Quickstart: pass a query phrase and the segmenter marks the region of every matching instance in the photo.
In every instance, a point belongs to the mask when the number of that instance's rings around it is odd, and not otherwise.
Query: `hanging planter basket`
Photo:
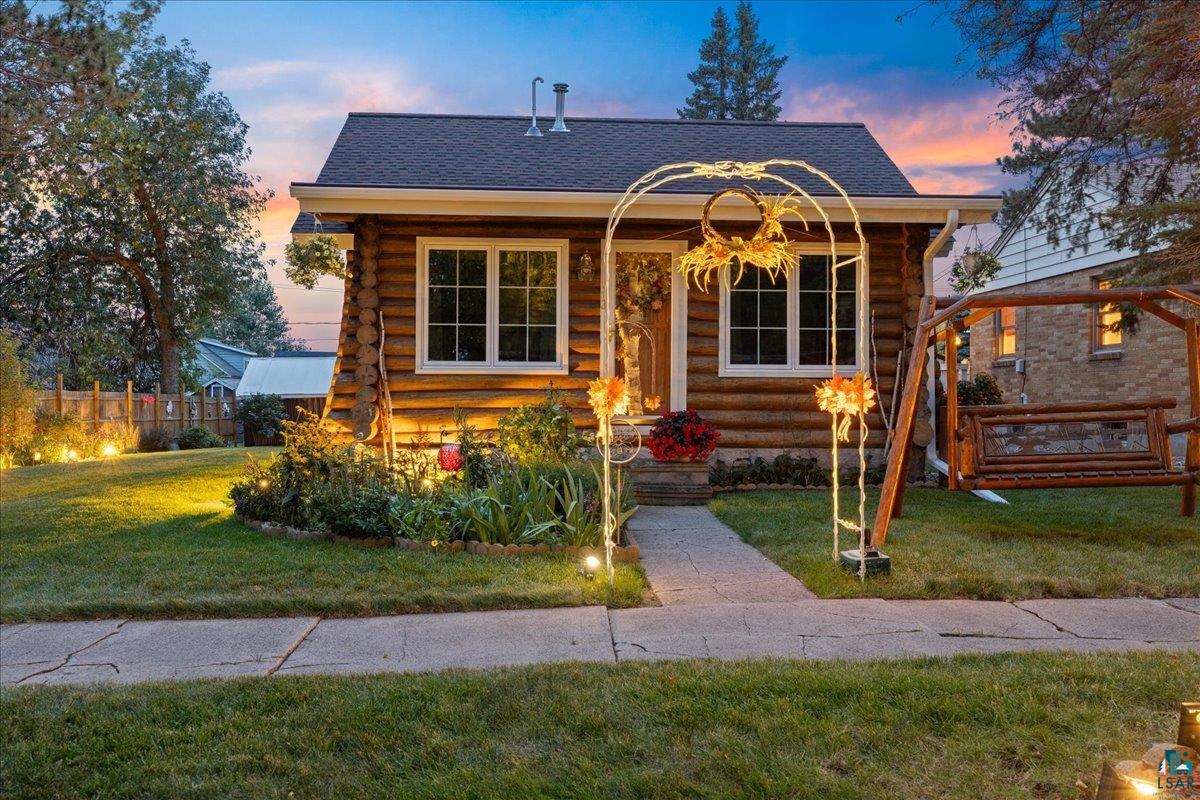
[[[788,247],[790,243],[783,231],[782,220],[786,215],[795,215],[807,228],[807,224],[792,195],[778,198],[771,198],[748,189],[730,188],[715,193],[706,202],[702,210],[700,226],[704,241],[679,258],[679,268],[687,280],[705,292],[714,275],[720,281],[731,280],[731,285],[739,282],[748,264],[764,270],[772,282],[788,273],[798,263]],[[727,238],[714,228],[711,219],[711,213],[717,202],[728,195],[743,198],[755,206],[760,216],[760,225],[749,241],[737,236]],[[731,276],[727,273],[736,263],[736,272]]]

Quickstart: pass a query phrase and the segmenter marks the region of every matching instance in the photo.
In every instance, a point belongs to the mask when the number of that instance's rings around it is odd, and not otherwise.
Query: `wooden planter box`
[[[630,463],[629,471],[636,500],[642,505],[704,505],[712,496],[712,490],[709,484],[709,468],[706,462],[661,462],[654,459]]]

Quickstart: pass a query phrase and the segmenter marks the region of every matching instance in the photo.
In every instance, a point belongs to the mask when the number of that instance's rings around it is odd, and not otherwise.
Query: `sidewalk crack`
[[[20,684],[32,678],[51,673],[59,670],[71,663],[71,659],[89,649],[95,646],[120,632],[129,620],[125,619],[120,621],[113,630],[100,637],[79,649],[67,654],[59,663],[51,667],[35,672],[20,679],[16,684]],[[115,664],[112,668],[116,669]]]
[[[268,677],[276,673],[316,628],[323,619],[320,617],[316,617],[306,630],[302,632],[295,642],[287,649],[273,666],[269,667],[265,674]]]

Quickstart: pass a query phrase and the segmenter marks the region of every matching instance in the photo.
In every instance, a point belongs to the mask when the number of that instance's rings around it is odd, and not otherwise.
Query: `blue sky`
[[[199,57],[213,67],[213,87],[227,94],[250,127],[251,169],[276,195],[261,223],[269,256],[278,259],[297,205],[287,195],[287,182],[314,178],[347,112],[365,110],[527,114],[530,78],[569,82],[568,115],[670,117],[691,90],[688,79],[717,2],[534,3],[210,2],[176,0],[165,5],[156,26],[171,41],[190,39]],[[959,63],[964,44],[939,9],[906,2],[757,2],[762,34],[789,60],[781,74],[783,119],[816,121],[864,121],[921,192],[994,193],[1011,182],[993,163],[1009,149],[1006,130],[992,119],[999,97],[991,87],[975,78],[970,62]],[[313,293],[289,287],[277,267],[271,272],[295,332],[319,349],[333,347],[341,288],[332,280]],[[540,96],[543,109],[552,107],[552,95],[544,86]]]

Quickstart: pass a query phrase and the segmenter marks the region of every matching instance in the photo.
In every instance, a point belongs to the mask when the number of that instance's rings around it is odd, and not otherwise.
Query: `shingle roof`
[[[294,221],[290,230],[290,234],[307,234],[320,233],[333,235],[350,232],[347,223],[321,220],[318,228],[318,222],[312,213],[301,212]]]
[[[735,121],[567,118],[570,133],[547,133],[551,121],[541,120],[544,137],[524,137],[530,121],[525,117],[362,113],[350,113],[315,184],[299,185],[466,189],[580,191],[621,191],[648,170],[677,161],[761,160],[769,158],[799,158],[827,172],[854,196],[918,196],[916,191],[862,123],[779,123]],[[813,194],[831,194],[832,190],[816,177],[796,170],[785,174]],[[718,184],[712,181],[679,181],[661,191],[710,193]]]

